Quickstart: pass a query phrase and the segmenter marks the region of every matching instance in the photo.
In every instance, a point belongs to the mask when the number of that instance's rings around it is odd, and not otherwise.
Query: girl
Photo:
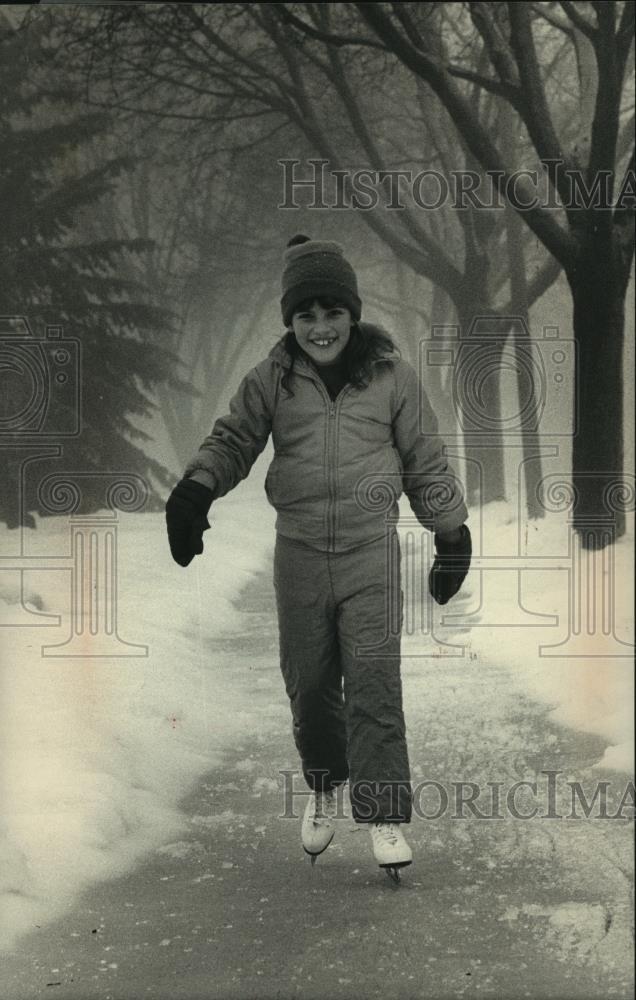
[[[397,881],[397,869],[412,862],[412,853],[402,833],[402,825],[410,822],[412,801],[400,674],[400,647],[403,602],[397,522],[399,497],[404,488],[417,519],[435,534],[436,558],[429,577],[429,590],[438,603],[446,603],[460,588],[470,565],[471,543],[462,488],[446,459],[435,416],[413,368],[401,358],[388,334],[362,321],[356,276],[338,243],[292,238],[284,255],[281,308],[287,332],[241,382],[225,416],[218,418],[165,505],[172,557],[184,567],[203,550],[202,535],[212,501],[225,495],[246,476],[272,433],[275,454],[264,481],[267,498],[277,511],[274,575],[280,642],[280,664],[291,706],[294,738],[310,794],[301,828],[303,848],[314,860],[331,843],[336,805],[334,789],[348,779],[353,819],[369,826],[375,858]]]

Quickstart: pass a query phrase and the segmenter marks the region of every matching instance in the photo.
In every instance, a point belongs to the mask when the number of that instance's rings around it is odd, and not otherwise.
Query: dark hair
[[[373,376],[373,361],[390,351],[400,354],[399,349],[388,332],[376,325],[354,321],[348,342],[343,352],[348,380],[355,388],[364,388]],[[289,386],[289,380],[293,371],[295,359],[303,353],[293,330],[288,330],[282,338],[282,343],[293,362],[280,381],[282,386],[290,395],[294,395]],[[316,296],[295,306],[294,313],[310,309],[315,300],[324,309],[339,307],[346,308],[343,303],[331,297],[323,296]]]

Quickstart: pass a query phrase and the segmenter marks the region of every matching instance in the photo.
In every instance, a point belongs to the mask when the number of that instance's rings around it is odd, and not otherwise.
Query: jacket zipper
[[[316,385],[326,401],[328,410],[327,445],[327,452],[326,457],[328,476],[328,491],[329,495],[327,517],[328,531],[327,548],[328,552],[335,552],[336,530],[336,500],[337,496],[336,481],[337,466],[336,461],[338,419],[341,401],[351,386],[348,384],[343,387],[335,400],[331,399],[320,377],[306,366],[306,370],[296,368],[298,374],[302,374],[311,379]],[[380,359],[373,359],[375,364]]]
[[[336,481],[337,473],[337,466],[336,457],[338,438],[337,433],[340,404],[350,386],[346,385],[342,388],[336,399],[332,400],[321,380],[312,378],[319,389],[326,401],[328,409],[327,448],[326,458],[328,482],[328,499],[327,522],[328,527],[327,550],[335,553],[337,506],[337,485]]]
[[[331,443],[331,463],[330,463],[332,487],[330,501],[331,499],[331,507],[328,511],[328,522],[330,526],[330,537],[328,537],[327,547],[329,551],[335,551],[336,520],[337,504],[337,465],[336,460],[337,438],[337,421],[336,408],[337,400],[329,399],[329,424]]]

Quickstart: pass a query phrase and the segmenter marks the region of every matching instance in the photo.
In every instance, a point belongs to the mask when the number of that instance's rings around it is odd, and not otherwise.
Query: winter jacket
[[[430,531],[448,531],[460,526],[468,517],[461,485],[447,459],[434,413],[413,367],[392,351],[375,360],[372,378],[363,389],[347,383],[333,402],[316,370],[304,356],[296,357],[289,381],[290,395],[280,383],[292,360],[281,338],[265,358],[245,375],[229,405],[229,413],[219,418],[183,473],[212,488],[214,500],[224,496],[245,478],[272,433],[275,454],[266,474],[265,489],[268,501],[277,510],[276,531],[325,552],[347,551],[385,535],[388,520],[395,524],[399,516],[398,501],[403,489],[419,522]]]

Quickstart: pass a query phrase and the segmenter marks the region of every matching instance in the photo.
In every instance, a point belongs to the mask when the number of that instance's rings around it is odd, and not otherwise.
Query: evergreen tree
[[[103,198],[116,197],[117,178],[132,165],[127,156],[103,156],[110,121],[105,114],[79,112],[80,98],[69,83],[47,70],[47,31],[45,22],[26,24],[16,30],[0,18],[0,317],[0,444],[4,473],[0,480],[0,519],[13,528],[19,525],[19,471],[33,441],[40,437],[63,447],[58,463],[63,471],[135,474],[146,479],[149,489],[145,510],[161,510],[165,501],[156,487],[168,488],[175,478],[165,466],[149,457],[137,443],[149,436],[135,427],[132,417],[151,415],[155,405],[150,395],[158,384],[166,383],[186,391],[190,388],[175,375],[179,359],[168,347],[172,331],[170,315],[154,303],[148,291],[134,276],[133,255],[152,253],[151,241],[99,239],[90,233],[91,207]],[[46,328],[60,326],[63,338],[78,339],[80,394],[72,392],[73,361],[66,365],[67,383],[59,385],[54,343],[46,340]],[[91,489],[87,476],[81,486],[83,512],[104,506],[104,485]],[[24,492],[23,524],[35,525],[29,511],[50,512],[38,499],[37,488]],[[19,335],[25,325],[11,317],[25,317],[34,337]],[[40,402],[40,420],[32,420]],[[66,436],[75,423],[79,433]],[[74,412],[81,395],[79,415]]]

